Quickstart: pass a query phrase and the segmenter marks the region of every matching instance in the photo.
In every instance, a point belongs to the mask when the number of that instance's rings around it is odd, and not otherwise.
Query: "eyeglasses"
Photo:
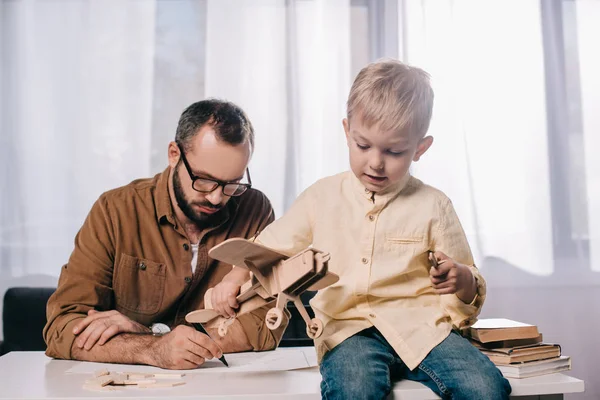
[[[178,144],[183,162],[192,181],[192,188],[197,191],[203,193],[210,193],[217,189],[219,186],[223,187],[223,194],[227,196],[239,196],[241,195],[252,186],[251,180],[248,167],[246,168],[246,172],[248,179],[248,183],[226,182],[213,179],[203,178],[194,175],[190,166],[185,156],[182,146],[178,142]]]

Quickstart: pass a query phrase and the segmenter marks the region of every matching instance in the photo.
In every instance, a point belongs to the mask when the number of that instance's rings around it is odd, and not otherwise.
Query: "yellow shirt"
[[[327,351],[364,329],[374,326],[378,329],[410,369],[415,369],[431,350],[447,337],[453,327],[461,328],[474,323],[485,298],[485,282],[474,265],[472,255],[462,227],[450,201],[443,193],[408,175],[383,193],[374,194],[364,187],[352,172],[346,172],[317,181],[301,194],[285,215],[268,226],[257,238],[260,243],[289,255],[293,255],[309,246],[330,253],[329,270],[341,277],[337,283],[320,291],[310,302],[314,312],[324,323],[324,332],[315,342],[319,362]],[[434,292],[429,277],[430,266],[427,255],[429,250],[442,252],[456,261],[468,265],[476,278],[478,295],[473,305],[465,304],[455,295],[439,295]]]

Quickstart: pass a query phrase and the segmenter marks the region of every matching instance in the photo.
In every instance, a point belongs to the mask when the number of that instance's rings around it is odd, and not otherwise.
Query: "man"
[[[175,139],[168,147],[169,168],[151,179],[141,179],[103,194],[96,202],[75,239],[75,248],[67,264],[62,267],[57,290],[48,301],[47,312],[48,321],[43,333],[48,347],[46,353],[50,357],[104,362],[144,364],[173,369],[195,368],[208,359],[221,356],[223,352],[274,349],[277,345],[287,324],[274,331],[267,329],[264,322],[266,308],[238,318],[223,339],[209,331],[214,340],[185,324],[185,314],[204,307],[204,293],[231,270],[231,266],[208,258],[208,249],[231,237],[251,238],[273,220],[273,212],[267,197],[252,188],[248,167],[254,144],[254,129],[243,111],[232,103],[216,100],[206,100],[192,104],[181,114]]]

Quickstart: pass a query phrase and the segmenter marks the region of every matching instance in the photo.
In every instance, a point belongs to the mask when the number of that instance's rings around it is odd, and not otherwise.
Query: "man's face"
[[[382,192],[399,181],[407,174],[412,161],[417,161],[424,152],[428,149],[432,142],[432,137],[421,138],[416,135],[405,132],[381,131],[376,124],[368,128],[363,124],[362,118],[358,115],[352,118],[351,125],[347,119],[343,120],[349,152],[350,164],[352,171],[366,188],[375,193]]]
[[[191,148],[184,149],[186,158],[194,175],[202,178],[213,179],[226,182],[238,182],[243,180],[250,157],[250,148],[248,143],[233,145],[219,141],[213,129],[209,126],[203,126],[191,142]],[[206,225],[219,220],[230,197],[223,194],[223,188],[220,186],[211,193],[202,193],[192,189],[192,180],[181,159],[177,145],[173,141],[169,147],[169,161],[172,168],[172,184],[173,192],[177,206],[188,220],[194,223]]]

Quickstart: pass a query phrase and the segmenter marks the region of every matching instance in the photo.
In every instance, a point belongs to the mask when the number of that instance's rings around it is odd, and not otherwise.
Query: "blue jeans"
[[[457,333],[453,332],[430,352],[417,368],[411,371],[404,363],[382,335],[373,326],[347,339],[325,355],[319,368],[322,376],[321,389],[322,398],[327,400],[338,399],[385,399],[390,392],[394,381],[405,379],[421,382],[431,389],[443,399],[485,400],[508,399],[511,391],[510,384],[488,358]]]

